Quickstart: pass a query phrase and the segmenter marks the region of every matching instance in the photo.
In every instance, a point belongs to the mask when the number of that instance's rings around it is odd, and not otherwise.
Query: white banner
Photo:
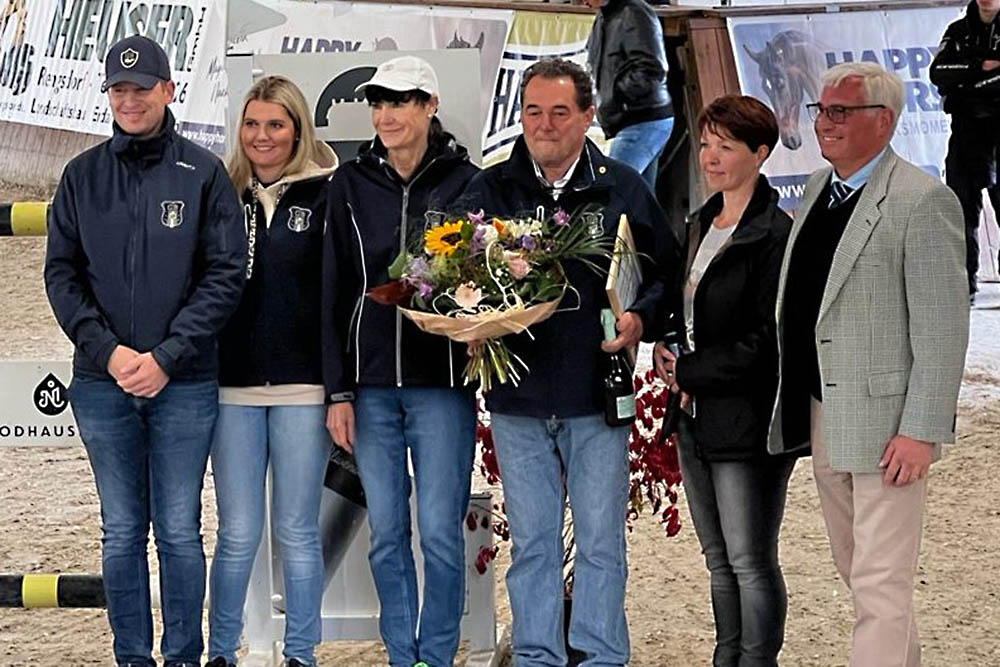
[[[794,210],[810,173],[825,164],[804,105],[818,100],[820,74],[831,66],[848,61],[868,61],[877,63],[901,77],[905,88],[904,107],[891,145],[901,156],[940,178],[950,130],[950,118],[943,113],[937,89],[929,82],[928,70],[946,26],[961,13],[956,7],[891,11],[729,18],[729,28],[742,92],[767,102],[778,118],[782,138],[772,157],[764,165],[763,170],[781,195],[781,207]]]
[[[493,88],[502,52],[514,19],[514,11],[483,9],[471,9],[330,1],[316,3],[291,0],[275,0],[264,3],[251,0],[230,0],[230,17],[229,26],[230,54],[273,54],[374,51],[407,51],[464,48],[477,48],[480,53],[481,85],[469,93],[480,94],[481,122],[485,123],[486,111],[490,108]],[[448,100],[442,100],[443,108],[449,104]]]
[[[225,0],[163,0],[134,2],[130,0],[4,0],[0,21],[0,120],[106,135],[111,134],[111,115],[106,96],[99,90],[104,79],[103,61],[110,45],[127,36],[142,33],[158,42],[167,53],[177,87],[172,109],[181,132],[218,153],[224,144],[226,88],[224,65]]]
[[[66,393],[72,375],[71,363],[65,362],[16,361],[0,361],[0,447],[30,445],[59,446],[80,444],[80,439]]]

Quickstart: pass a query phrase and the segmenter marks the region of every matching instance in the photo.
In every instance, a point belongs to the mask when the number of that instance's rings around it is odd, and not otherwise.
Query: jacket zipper
[[[136,279],[135,274],[137,225],[145,224],[145,216],[141,214],[141,172],[137,170],[134,175],[136,180],[135,187],[135,199],[133,203],[133,221],[130,227],[129,260],[130,300],[130,346],[138,347],[135,328],[135,285]]]
[[[365,255],[362,236],[354,215],[353,207],[349,202],[347,205],[350,213],[352,225],[353,226],[357,237],[361,262],[362,274],[362,288],[355,309],[357,315],[357,319],[355,327],[355,340],[354,345],[356,368],[355,384],[360,383],[360,359],[361,355],[360,344],[360,333],[363,310],[364,299],[367,291],[367,271],[365,261]],[[350,347],[350,338],[351,330],[349,326],[348,333],[348,347]]]
[[[402,203],[400,217],[399,245],[400,251],[405,250],[407,235],[407,214],[410,190],[413,184],[439,159],[434,157],[428,164],[407,183],[402,185]],[[398,388],[403,386],[401,345],[402,341],[402,316],[401,312],[397,307],[396,312],[395,362],[396,370],[396,382]]]

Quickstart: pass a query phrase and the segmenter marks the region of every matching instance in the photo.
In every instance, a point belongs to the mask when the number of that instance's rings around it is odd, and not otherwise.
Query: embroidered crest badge
[[[580,214],[581,223],[586,226],[587,232],[592,239],[596,239],[602,237],[604,233],[603,222],[603,211],[585,211]]]
[[[129,48],[120,54],[120,61],[122,66],[127,69],[131,69],[138,62],[139,54],[135,49]]]
[[[183,223],[183,215],[184,201],[162,201],[161,206],[162,211],[161,218],[161,223],[168,228],[175,228],[179,226]]]
[[[292,206],[289,210],[289,218],[287,224],[288,228],[294,232],[303,232],[309,229],[310,225],[310,219],[312,211],[306,208]]]

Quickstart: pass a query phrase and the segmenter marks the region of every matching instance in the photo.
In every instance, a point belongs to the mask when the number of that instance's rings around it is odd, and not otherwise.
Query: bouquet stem
[[[478,381],[484,395],[491,389],[494,376],[501,384],[505,384],[509,381],[516,387],[521,379],[518,367],[523,371],[527,370],[526,364],[516,355],[511,353],[501,338],[483,340],[471,353],[470,358],[464,372],[465,384]]]

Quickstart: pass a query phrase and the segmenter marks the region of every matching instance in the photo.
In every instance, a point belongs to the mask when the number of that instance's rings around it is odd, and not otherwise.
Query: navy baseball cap
[[[158,82],[171,80],[171,73],[168,58],[163,49],[154,41],[144,36],[135,35],[121,40],[110,47],[105,62],[106,78],[101,88],[104,93],[112,86],[121,82],[133,83],[144,89],[153,88]]]

